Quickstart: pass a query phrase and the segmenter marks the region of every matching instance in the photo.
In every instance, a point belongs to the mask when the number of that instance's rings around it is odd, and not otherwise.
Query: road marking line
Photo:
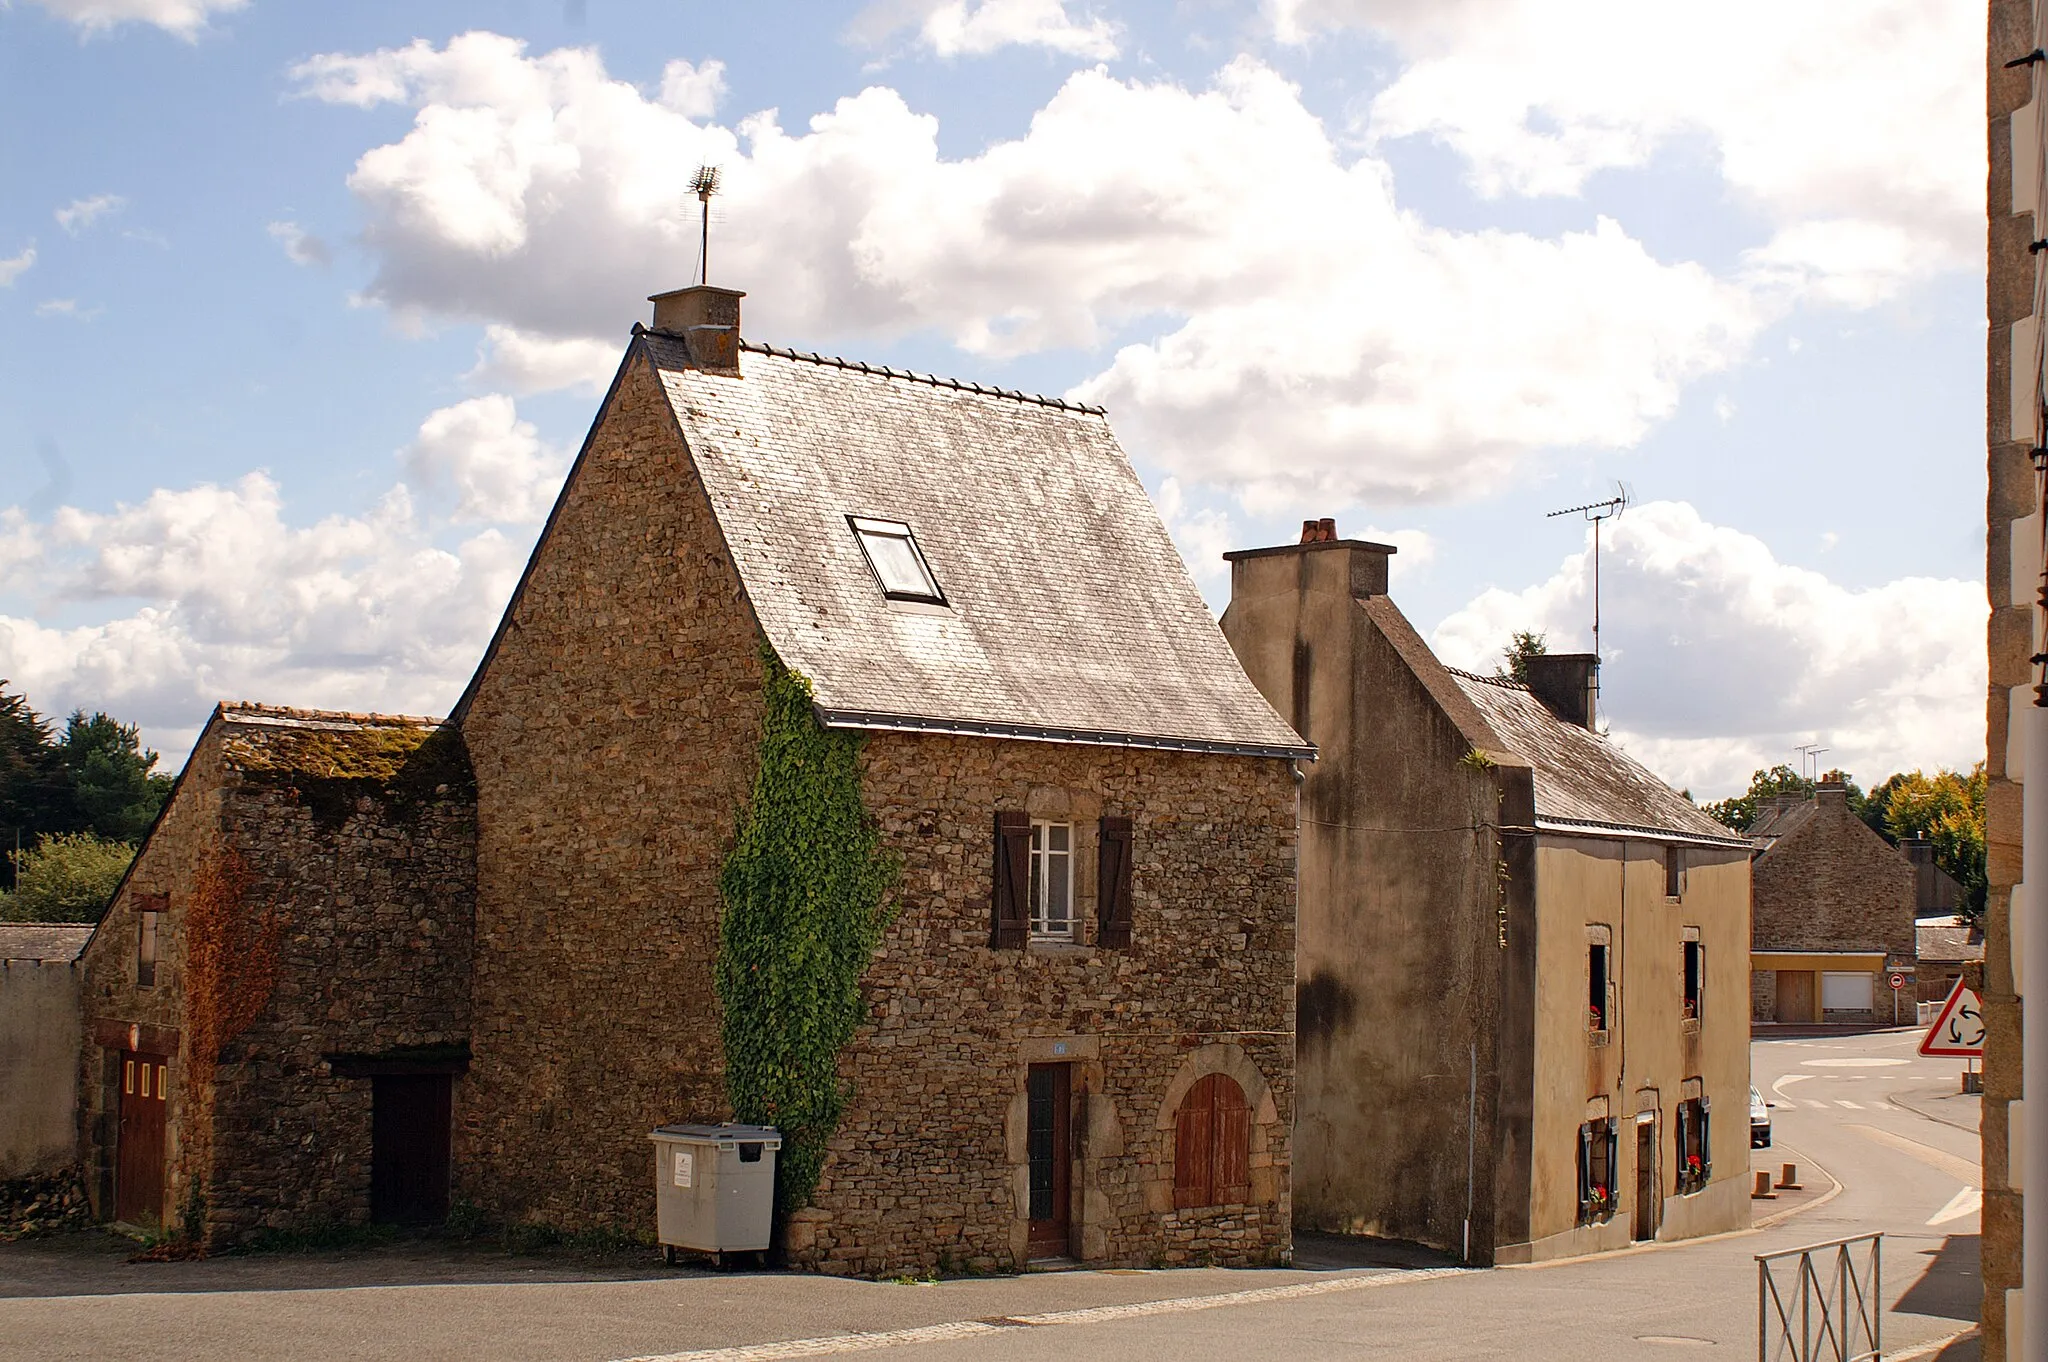
[[[1952,1177],[1969,1187],[1981,1187],[1982,1177],[1979,1166],[1974,1162],[1883,1129],[1865,1125],[1853,1125],[1849,1127],[1875,1142],[1893,1147]]]
[[[1935,1226],[1979,1213],[1982,1208],[1983,1198],[1981,1189],[1971,1186],[1965,1186],[1933,1217],[1925,1223],[1929,1226]]]
[[[1825,1110],[1828,1109],[1828,1105],[1825,1101],[1809,1100],[1805,1103],[1809,1108]]]
[[[1810,1080],[1818,1076],[1810,1073],[1795,1073],[1786,1075],[1775,1081],[1772,1085],[1771,1091],[1781,1098],[1788,1098],[1788,1094],[1784,1093],[1784,1088],[1793,1083]]]
[[[1856,1110],[1861,1110],[1863,1109],[1859,1103],[1845,1099],[1838,1099],[1836,1103],[1838,1107]]]
[[[1465,1275],[1475,1271],[1465,1267],[1393,1272],[1201,1296],[1004,1317],[998,1323],[985,1320],[958,1321],[890,1331],[846,1334],[631,1358],[620,1362],[779,1362],[783,1359],[817,1357],[981,1336],[1019,1327],[1098,1323],[1124,1319],[1264,1303]]]

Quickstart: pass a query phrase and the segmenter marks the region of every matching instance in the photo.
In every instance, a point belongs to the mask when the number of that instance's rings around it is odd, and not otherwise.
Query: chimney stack
[[[1545,654],[1526,658],[1526,667],[1529,690],[1561,721],[1583,727],[1591,731],[1595,729],[1599,658],[1594,653],[1579,654]]]
[[[1317,556],[1319,577],[1326,570],[1338,571],[1353,598],[1388,595],[1389,559],[1397,550],[1391,545],[1339,538],[1334,518],[1325,518],[1304,520],[1299,544],[1225,552],[1224,559],[1233,565],[1233,599],[1247,580],[1250,561],[1286,555],[1303,561],[1299,580],[1305,585],[1309,580],[1306,557]],[[1323,554],[1341,555],[1340,559],[1322,559]]]
[[[740,302],[745,292],[705,285],[698,285],[650,296],[654,305],[652,331],[684,341],[693,365],[706,372],[739,375]]]
[[[1846,808],[1846,786],[1840,782],[1823,782],[1816,785],[1815,796],[1816,805],[1822,807],[1837,807]]]

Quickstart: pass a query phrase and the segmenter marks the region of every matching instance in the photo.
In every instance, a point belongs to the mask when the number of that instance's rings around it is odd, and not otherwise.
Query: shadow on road
[[[1917,1254],[1925,1263],[1920,1275],[1893,1307],[1896,1312],[1947,1318],[1975,1323],[1979,1318],[1982,1291],[1980,1275],[1980,1239],[1979,1235],[1949,1235],[1932,1248],[1907,1249],[1908,1255]]]
[[[1331,1271],[1364,1268],[1401,1269],[1421,1269],[1459,1266],[1457,1256],[1411,1242],[1296,1230],[1294,1234],[1294,1266],[1299,1269]]]

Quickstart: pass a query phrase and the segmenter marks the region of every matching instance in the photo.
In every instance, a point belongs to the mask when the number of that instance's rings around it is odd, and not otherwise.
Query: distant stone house
[[[77,959],[93,928],[79,924],[0,923],[0,1235],[82,1215],[77,1161],[76,1104],[80,1038],[80,972]]]
[[[1042,1256],[1106,1264],[1271,1262],[1288,1252],[1297,760],[1313,754],[1243,676],[1099,409],[739,341],[738,293],[699,287],[656,298],[653,329],[637,330],[493,642],[455,713],[477,775],[477,921],[470,1068],[457,1093],[456,1189],[491,1214],[573,1228],[653,1229],[648,1130],[661,1122],[728,1115],[718,995],[722,866],[761,759],[766,655],[808,681],[818,724],[863,735],[861,799],[898,867],[893,917],[862,981],[869,1019],[838,1059],[848,1098],[811,1205],[790,1220],[789,1260],[837,1274],[1021,1264]]]
[[[1916,989],[1909,996],[1922,1003],[1936,1003],[1945,999],[1959,981],[1969,976],[1973,968],[1980,970],[1985,957],[1984,935],[1981,924],[1960,915],[1944,918],[1920,918],[1916,924]]]
[[[440,1219],[447,1207],[451,1082],[466,1067],[476,823],[468,764],[457,736],[421,719],[222,704],[208,721],[165,807],[84,952],[79,1132],[90,1192],[101,1217],[145,1227],[172,1227],[216,1243],[317,1223]]]
[[[1764,809],[1748,831],[1755,849],[1752,953],[1752,1016],[1759,1022],[1814,1023],[1892,1021],[1895,1003],[1910,1010],[1916,991],[1893,1000],[1888,976],[1898,973],[1910,981],[1916,969],[1915,920],[1920,891],[1917,868],[1850,809],[1845,785],[1821,784],[1810,798],[1780,797]]]
[[[1320,754],[1302,784],[1294,1201],[1297,1226],[1417,1240],[1488,1262],[1525,1262],[1747,1226],[1749,848],[1594,730],[1594,659],[1583,655],[1534,658],[1529,686],[1442,666],[1387,594],[1390,547],[1336,538],[1332,522],[1310,522],[1301,544],[1231,553],[1232,589],[1222,628],[1256,685]]]

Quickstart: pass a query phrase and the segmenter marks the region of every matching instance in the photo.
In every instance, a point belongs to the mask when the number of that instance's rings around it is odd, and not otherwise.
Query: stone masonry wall
[[[372,1081],[333,1074],[323,1056],[466,1048],[474,916],[475,809],[466,779],[456,779],[423,804],[398,806],[366,794],[337,822],[306,806],[289,785],[242,783],[225,800],[223,828],[254,874],[247,901],[276,913],[283,924],[277,985],[256,1024],[229,1044],[216,1071],[214,1176],[210,1192],[210,1234],[229,1242],[260,1230],[367,1221],[370,1213]]]
[[[872,1017],[841,1061],[853,1094],[812,1209],[798,1215],[790,1240],[792,1260],[830,1272],[863,1274],[1022,1264],[1026,1238],[1023,1092],[1029,1062],[1073,1061],[1081,1165],[1074,1216],[1073,1256],[1101,1265],[1274,1262],[1289,1249],[1288,1163],[1292,1119],[1295,788],[1287,763],[1272,760],[961,738],[874,734],[865,745],[866,790],[891,852],[902,859],[897,915],[864,982]],[[1005,808],[1075,825],[1082,928],[1074,944],[989,948],[994,813]],[[1173,1207],[1173,1110],[1195,1077],[1220,1070],[1238,1079],[1254,1112],[1252,1203],[1176,1213]],[[1093,946],[1096,818],[1123,813],[1136,820],[1133,945],[1124,951]]]
[[[158,1036],[180,1037],[166,1067],[171,1090],[167,1106],[166,1207],[172,1211],[184,1201],[195,1178],[204,1181],[204,1171],[192,1168],[185,1156],[190,1118],[195,1109],[182,1046],[184,955],[183,918],[199,856],[217,834],[223,771],[218,724],[206,729],[187,763],[171,800],[81,957],[85,1032],[79,1085],[81,1146],[87,1184],[99,1216],[111,1217],[120,1053],[102,1045],[96,1034],[136,1026]],[[144,895],[166,896],[158,928],[158,960],[153,987],[137,985],[138,905]]]
[[[657,381],[644,360],[635,360],[601,414],[462,719],[479,786],[479,861],[474,1060],[457,1094],[457,1192],[493,1214],[575,1228],[609,1225],[652,1229],[652,1127],[667,1121],[724,1119],[723,1059],[712,978],[719,909],[717,874],[754,776],[761,718],[758,631]]]

